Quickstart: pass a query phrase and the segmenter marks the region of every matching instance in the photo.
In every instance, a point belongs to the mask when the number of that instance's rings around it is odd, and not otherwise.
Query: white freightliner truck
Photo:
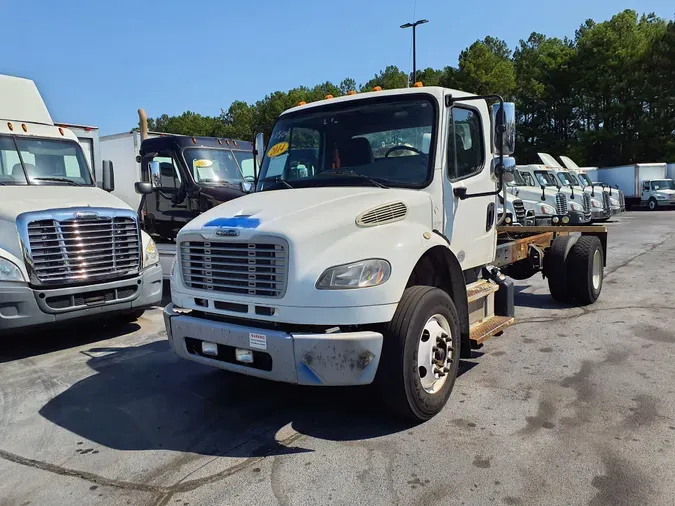
[[[521,199],[526,209],[534,213],[535,217],[535,225],[567,225],[570,221],[569,213],[564,206],[560,205],[560,213],[557,207],[561,200],[557,196],[558,192],[545,187],[538,191],[534,186],[534,178],[528,174],[523,174],[519,171],[515,169],[513,181],[507,183],[507,193]],[[528,184],[528,179],[532,183]]]
[[[667,176],[667,163],[639,163],[630,165],[602,168],[598,169],[598,179],[606,184],[620,189],[624,194],[627,207],[645,205],[651,210],[656,210],[661,207],[675,207],[675,182]]]
[[[152,238],[140,231],[136,212],[108,192],[114,185],[113,166],[106,161],[103,171],[102,189],[97,188],[85,156],[76,136],[66,128],[55,125],[33,81],[0,74],[0,333],[29,329],[41,325],[88,317],[115,315],[121,320],[137,319],[146,308],[160,303],[162,295],[162,272]]]
[[[482,97],[438,87],[369,92],[300,105],[280,115],[265,149],[261,135],[256,135],[255,152],[261,165],[255,192],[208,210],[181,229],[177,237],[178,256],[171,270],[171,303],[164,312],[168,338],[175,353],[186,359],[252,376],[305,385],[379,385],[382,400],[402,414],[417,420],[426,420],[441,410],[452,391],[460,357],[470,357],[473,349],[514,322],[514,285],[504,274],[524,279],[543,269],[554,299],[590,304],[601,294],[607,234],[605,227],[502,227],[496,220],[497,197],[514,171],[515,109],[512,104],[495,104],[492,121],[488,101],[502,100],[494,96]],[[316,149],[317,157],[304,160],[302,172],[289,164],[295,150]],[[431,141],[424,147],[425,133]]]
[[[598,197],[602,197],[604,205],[607,199],[599,192],[607,193],[609,197],[609,207],[611,215],[615,215],[625,211],[625,199],[622,191],[617,188],[601,183],[597,184],[597,167],[588,167],[580,168],[571,158],[564,156],[560,156],[563,166],[560,166],[561,173],[566,170],[569,174],[569,178],[575,186],[580,187],[586,192],[590,194],[592,198]],[[593,210],[595,214],[599,214],[595,208]]]

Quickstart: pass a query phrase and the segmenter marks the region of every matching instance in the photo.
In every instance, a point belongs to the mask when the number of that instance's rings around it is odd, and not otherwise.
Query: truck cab
[[[136,212],[108,192],[114,188],[113,166],[108,162],[104,163],[102,189],[97,187],[90,167],[76,135],[65,127],[55,125],[33,81],[0,74],[0,209],[0,333],[32,329],[38,326],[84,318],[114,316],[121,320],[135,320],[147,308],[160,302],[162,294],[162,273],[155,245],[149,235],[140,231]]]
[[[194,137],[178,135],[163,135],[143,139],[140,147],[141,181],[151,184],[136,186],[142,195],[139,211],[144,229],[161,243],[174,241],[179,230],[200,214],[220,204],[244,195],[249,190],[253,180],[252,168],[253,162],[252,146],[251,142],[205,137]]]
[[[576,191],[572,188],[563,186],[552,167],[547,165],[519,165],[517,168],[529,183],[536,187],[541,187],[543,192],[547,188],[556,192],[556,208],[560,213],[564,210],[569,213],[570,220],[570,224],[577,225],[581,225],[590,223],[592,218],[591,209],[591,197],[583,192]]]
[[[558,200],[556,196],[558,192],[545,187],[540,190],[535,189],[534,178],[528,173],[523,174],[518,170],[514,170],[514,180],[507,184],[507,192],[515,197],[521,199],[526,209],[534,213],[536,225],[566,225],[570,223],[570,218],[569,213],[562,205],[559,212],[557,207],[559,198]]]
[[[172,303],[163,311],[169,341],[176,354],[188,360],[264,379],[316,386],[376,384],[379,399],[400,415],[419,421],[430,419],[446,405],[457,374],[460,359],[515,322],[514,284],[507,276],[525,279],[543,271],[555,300],[591,304],[601,292],[607,230],[602,227],[567,227],[505,226],[505,213],[498,219],[499,194],[506,200],[506,184],[515,171],[515,106],[496,96],[478,96],[450,89],[417,85],[413,88],[350,94],[293,107],[278,117],[267,143],[257,134],[254,146],[259,173],[256,191],[206,211],[177,232],[177,257],[171,271]]]

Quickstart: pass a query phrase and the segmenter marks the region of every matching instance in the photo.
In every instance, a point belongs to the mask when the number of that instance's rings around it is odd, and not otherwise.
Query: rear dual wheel
[[[600,240],[594,236],[583,236],[576,238],[568,236],[556,237],[545,257],[545,267],[544,272],[547,278],[551,295],[556,301],[566,303],[575,301],[583,305],[593,304],[601,293],[604,275],[604,256]]]

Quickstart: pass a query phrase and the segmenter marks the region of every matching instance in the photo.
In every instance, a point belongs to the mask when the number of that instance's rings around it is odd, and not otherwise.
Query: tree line
[[[586,21],[576,31],[573,38],[552,38],[535,32],[511,50],[504,41],[490,36],[475,42],[460,53],[457,66],[440,69],[428,68],[418,71],[417,80],[428,86],[438,85],[479,94],[500,94],[506,99],[515,101],[518,115],[518,138],[516,156],[519,163],[536,162],[536,152],[544,151],[556,155],[566,154],[581,165],[608,166],[637,162],[675,161],[675,21],[626,10],[603,22]],[[235,101],[217,116],[205,116],[189,111],[177,116],[164,115],[149,119],[149,129],[169,133],[251,139],[256,128],[262,128],[268,136],[278,115],[302,101],[309,102],[323,99],[326,95],[341,96],[352,90],[369,91],[378,86],[387,89],[407,87],[409,75],[391,64],[358,87],[354,79],[346,78],[338,84],[327,82],[310,87],[302,86],[286,91],[276,91],[253,103]]]

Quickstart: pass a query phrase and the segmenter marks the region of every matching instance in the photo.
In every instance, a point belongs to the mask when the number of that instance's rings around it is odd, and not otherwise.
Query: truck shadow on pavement
[[[378,402],[372,387],[330,388],[304,387],[266,381],[229,373],[180,359],[171,351],[167,341],[157,341],[136,347],[116,348],[92,348],[85,353],[91,357],[87,363],[96,373],[80,381],[45,404],[38,412],[47,420],[96,444],[116,450],[169,450],[207,455],[245,458],[300,453],[312,451],[285,445],[289,432],[335,441],[363,440],[399,432],[411,428],[412,424],[397,419]],[[465,373],[476,364],[462,361],[459,373]],[[294,431],[282,430],[290,424]]]
[[[560,303],[554,300],[548,291],[544,293],[526,293],[523,291],[531,287],[528,285],[515,285],[515,298],[514,302],[516,307],[524,307],[540,309],[565,309],[573,307],[575,306],[572,304],[566,304]]]

